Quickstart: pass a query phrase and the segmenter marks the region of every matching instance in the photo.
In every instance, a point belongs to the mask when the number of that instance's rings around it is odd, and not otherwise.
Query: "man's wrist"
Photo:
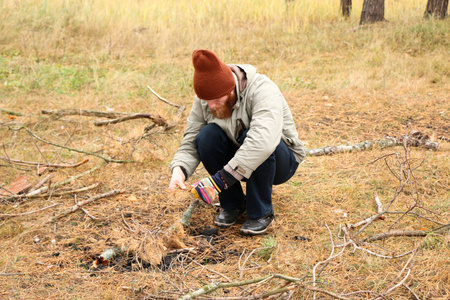
[[[232,169],[229,165],[226,165],[225,167],[218,172],[223,180],[225,184],[225,189],[226,189],[231,186],[232,186],[239,181],[243,179],[243,176],[238,173]]]
[[[176,166],[175,168],[179,167],[182,172],[183,173],[185,178],[183,179],[187,180],[188,176],[187,171],[183,166]]]

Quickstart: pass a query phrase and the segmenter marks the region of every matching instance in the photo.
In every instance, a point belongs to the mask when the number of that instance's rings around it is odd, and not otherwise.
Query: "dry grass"
[[[338,1],[293,1],[288,7],[285,1],[168,1],[162,3],[148,1],[50,1],[0,1],[0,108],[23,113],[21,117],[0,114],[0,137],[3,155],[25,161],[78,162],[89,156],[90,162],[77,168],[53,170],[52,182],[59,182],[103,163],[101,159],[52,146],[35,140],[20,126],[25,126],[44,139],[61,145],[123,159],[135,159],[134,163],[110,164],[67,185],[69,189],[100,183],[95,190],[71,195],[0,202],[0,214],[17,214],[34,211],[55,203],[60,205],[33,214],[0,218],[0,299],[118,299],[166,297],[170,299],[214,281],[238,281],[275,273],[301,278],[311,286],[313,265],[327,258],[332,248],[326,224],[338,244],[339,225],[358,222],[376,213],[373,196],[376,191],[384,204],[392,199],[399,183],[382,160],[373,163],[377,158],[395,152],[404,157],[403,147],[308,158],[288,184],[275,187],[274,198],[277,220],[266,236],[248,237],[239,235],[239,224],[219,231],[211,240],[201,236],[202,230],[212,227],[215,209],[201,205],[195,210],[182,242],[195,249],[196,254],[171,255],[161,267],[155,267],[140,259],[143,253],[151,253],[163,232],[179,218],[192,200],[188,193],[171,194],[166,190],[170,177],[168,165],[181,139],[186,113],[178,120],[175,108],[160,101],[145,88],[150,86],[167,99],[190,108],[192,93],[190,54],[194,48],[210,48],[226,61],[251,63],[279,84],[290,104],[301,139],[311,148],[380,139],[418,130],[440,143],[440,149],[434,152],[412,147],[409,160],[412,165],[416,184],[408,186],[396,199],[391,211],[404,211],[418,200],[425,208],[414,211],[443,224],[448,224],[450,219],[449,102],[449,21],[422,20],[424,1],[386,1],[386,23],[357,27],[362,1],[355,1],[352,17],[346,21],[338,15]],[[399,237],[377,242],[376,251],[384,252],[380,247],[400,253],[421,245],[405,284],[386,297],[390,299],[411,299],[410,289],[421,299],[448,299],[450,292],[449,264],[450,242],[448,232],[420,237]],[[317,287],[338,293],[369,290],[381,293],[399,281],[397,276],[409,258],[383,259],[358,250],[347,249],[343,254],[329,263],[320,274]],[[142,140],[147,121],[135,120],[98,128],[92,124],[94,118],[73,116],[56,119],[39,114],[41,109],[64,109],[69,108],[156,113],[177,126],[168,132],[158,128]],[[377,221],[365,231],[364,237],[392,229],[429,230],[439,225],[423,218],[407,216],[397,223],[398,215],[389,214],[384,221]],[[36,226],[80,201],[114,189],[126,190],[123,194],[90,203],[85,209],[99,220],[93,220],[80,210],[52,224]],[[5,186],[21,175],[28,175],[32,184],[39,182],[35,167],[17,167],[0,161],[0,186]],[[91,267],[95,256],[116,245],[132,246],[132,253],[115,258],[110,266],[95,270]],[[312,299],[312,292],[298,287],[291,299]],[[266,245],[275,245],[272,251],[255,251],[248,259],[242,272],[238,266],[253,250]],[[254,295],[280,285],[282,281],[271,281],[254,289]],[[236,295],[242,289],[230,288],[211,295],[225,297]],[[205,175],[205,170],[199,169],[189,183]],[[387,159],[391,167],[398,170],[395,159]],[[371,298],[366,294],[351,296],[357,299]]]

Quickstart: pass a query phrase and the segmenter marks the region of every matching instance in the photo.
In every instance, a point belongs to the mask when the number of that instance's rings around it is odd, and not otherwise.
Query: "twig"
[[[0,273],[0,276],[14,276],[27,275],[27,273]]]
[[[228,281],[228,282],[232,282],[232,280],[228,277],[221,273],[206,267],[206,266],[203,265],[194,260],[195,259],[190,258],[192,262],[201,267],[204,269],[205,269],[222,277]]]
[[[410,290],[412,289],[410,288],[404,283],[401,285],[406,288],[414,297],[416,300],[420,300],[420,297],[419,299],[418,295],[415,294],[414,291]]]
[[[118,160],[103,156],[93,152],[90,152],[77,149],[61,145],[51,142],[45,140],[41,138],[35,134],[29,129],[26,127],[22,127],[17,130],[25,129],[29,134],[42,142],[58,147],[63,148],[67,150],[85,154],[95,156],[104,160],[107,162],[121,163],[125,163],[136,162],[133,160]]]
[[[101,164],[83,173],[73,176],[68,179],[58,183],[53,184],[52,187],[55,188],[64,185],[73,181],[88,174],[92,173],[104,165],[102,164]],[[24,197],[29,197],[37,195],[48,190],[49,188],[49,186],[45,186],[25,195]]]
[[[245,252],[246,249],[245,248],[239,258],[238,265],[239,263],[240,277],[238,278],[242,279],[245,265],[248,260],[258,248],[252,250],[248,256],[246,258],[241,267],[240,261],[241,263],[241,258]]]
[[[313,288],[316,288],[316,269],[319,265],[324,264],[337,257],[341,255],[345,249],[345,245],[342,249],[338,254],[334,255],[335,246],[332,235],[331,231],[328,226],[329,225],[325,224],[328,230],[331,242],[332,248],[331,252],[329,256],[326,260],[318,262],[313,268],[313,280],[312,285],[313,283]],[[316,299],[316,291],[314,291],[313,295],[313,299]],[[345,236],[344,238],[344,245],[345,243]]]
[[[404,231],[399,230],[391,231],[379,234],[366,238],[361,241],[366,242],[371,242],[379,240],[383,240],[390,237],[397,237],[401,236],[414,237],[421,237],[426,236],[431,233],[438,233],[444,231],[449,228],[450,228],[450,224],[446,224],[446,225],[440,227],[433,230],[427,231],[420,230]]]
[[[383,297],[383,298],[389,294],[391,292],[400,286],[403,285],[406,280],[409,276],[411,272],[411,268],[408,268],[409,265],[411,261],[415,256],[418,250],[418,248],[416,248],[411,256],[405,264],[404,266],[397,276],[395,280],[400,277],[403,272],[407,269],[408,270],[407,273],[403,279],[395,285],[390,288],[380,295],[377,296],[372,298],[371,300],[375,300],[381,298],[379,297]]]
[[[66,110],[41,110],[41,114],[54,115],[59,117],[66,116],[74,115],[83,116],[91,116],[98,117],[113,118],[117,118],[121,116],[127,115],[127,113],[119,112],[106,112],[89,110],[81,109],[68,109]]]
[[[298,284],[300,286],[301,282],[301,278],[295,278],[279,274],[272,275],[267,275],[262,277],[236,282],[223,283],[221,282],[213,282],[204,286],[197,290],[181,296],[178,300],[183,300],[194,299],[203,295],[208,294],[217,290],[218,289],[223,289],[233,287],[238,287],[260,283],[275,278],[284,280],[289,282]],[[302,285],[302,287],[308,290],[314,291],[326,294],[335,298],[345,300],[350,299],[322,289],[314,287],[306,286]],[[273,294],[280,293],[284,292],[295,287],[290,287],[286,288],[281,288],[278,290],[269,292],[261,295],[268,297]],[[258,299],[257,296],[249,298],[250,299]],[[248,299],[240,297],[239,299]]]
[[[90,159],[85,159],[81,162],[74,164],[53,164],[47,163],[33,162],[17,160],[12,159],[3,157],[0,157],[0,159],[12,164],[21,165],[32,165],[42,167],[62,168],[75,168],[84,164],[88,162],[89,160]]]
[[[45,210],[58,205],[62,205],[60,203],[56,203],[56,204],[51,205],[40,209],[28,212],[15,214],[0,214],[0,218],[13,217],[22,216],[31,214]]]
[[[163,98],[155,92],[152,88],[147,85],[147,87],[157,98],[166,103],[170,105],[178,108],[176,115],[179,119],[180,118],[182,114],[186,107],[184,105],[180,105],[170,102],[167,100]]]
[[[48,220],[40,225],[44,225],[52,222],[62,218],[78,210],[83,206],[99,199],[108,197],[110,196],[119,194],[125,192],[121,190],[114,190],[109,192],[92,197],[84,201],[78,203],[72,207],[59,214],[48,219]]]
[[[151,119],[156,125],[161,126],[167,126],[167,121],[162,117],[158,115],[156,116],[150,113],[138,113],[136,114],[135,114],[124,116],[114,119],[103,121],[97,121],[93,123],[97,126],[103,126],[111,124],[114,124],[126,121],[135,119],[144,118]]]
[[[99,186],[100,185],[99,183],[95,183],[95,184],[89,186],[71,190],[59,192],[54,192],[50,194],[45,194],[27,195],[23,196],[27,198],[47,197],[51,195],[52,196],[61,196],[76,193],[87,191],[95,188]],[[54,184],[50,186],[53,188],[54,188],[56,184]],[[59,186],[59,183],[57,183],[57,186]]]
[[[37,189],[41,187],[46,181],[52,177],[52,174],[49,174],[46,176],[33,187],[29,192],[29,193],[32,192]]]
[[[167,100],[163,98],[154,91],[151,87],[147,85],[147,88],[158,98],[162,101],[165,102],[165,103],[178,108],[182,107],[183,106],[170,102]]]
[[[382,214],[384,213],[382,205],[379,199],[379,197],[377,193],[375,192],[374,196],[374,200],[377,206],[377,212],[378,218],[376,219],[375,220],[373,216],[354,224],[347,224],[346,226],[348,229],[357,228],[366,224],[370,222],[372,222],[378,219],[384,219],[384,217]]]

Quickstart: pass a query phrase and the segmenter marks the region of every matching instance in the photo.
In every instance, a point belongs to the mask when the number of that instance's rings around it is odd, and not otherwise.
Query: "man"
[[[195,50],[192,55],[194,70],[193,84],[196,95],[187,123],[183,140],[170,165],[172,173],[169,189],[173,190],[178,187],[185,189],[185,182],[201,162],[211,176],[198,181],[192,190],[193,195],[207,203],[212,203],[217,194],[222,209],[215,219],[215,225],[223,227],[228,227],[234,224],[241,214],[246,212],[248,219],[241,226],[241,233],[252,235],[265,233],[274,218],[272,202],[272,186],[286,182],[290,179],[305,156],[305,147],[299,139],[289,107],[277,86],[267,77],[256,72],[256,68],[250,65],[226,65],[210,50]],[[246,182],[246,195],[243,191],[240,181]]]

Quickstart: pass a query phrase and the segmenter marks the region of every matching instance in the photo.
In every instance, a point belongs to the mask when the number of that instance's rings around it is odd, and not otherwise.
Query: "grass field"
[[[84,0],[12,1],[0,1],[0,142],[0,187],[6,188],[23,175],[33,187],[49,174],[54,185],[99,166],[96,170],[57,188],[46,181],[43,185],[51,188],[42,197],[14,199],[0,198],[0,299],[174,299],[216,281],[238,283],[276,273],[297,279],[296,284],[280,278],[243,286],[221,288],[200,299],[249,299],[280,288],[273,299],[314,299],[314,286],[317,299],[347,298],[368,300],[381,295],[385,299],[448,299],[450,295],[450,238],[448,230],[430,231],[449,224],[450,214],[450,20],[423,19],[426,1],[386,0],[385,22],[358,26],[363,1],[355,1],[350,19],[339,16],[339,1],[224,0],[208,1],[126,1]],[[200,204],[192,214],[190,226],[170,236],[164,235],[192,202],[189,192],[168,193],[170,176],[168,165],[179,144],[193,98],[191,52],[199,47],[212,50],[227,63],[251,63],[279,85],[290,106],[301,138],[309,149],[335,145],[349,145],[420,132],[439,144],[438,151],[402,146],[307,158],[289,182],[274,188],[275,223],[265,236],[241,237],[238,225],[216,231],[212,221],[217,209]],[[427,233],[426,236],[399,236],[362,244],[337,247],[344,242],[342,228],[376,215],[375,193],[384,206],[393,203],[383,220],[376,220],[358,236],[359,240],[394,231]],[[77,115],[54,117],[41,110],[90,110],[112,113],[145,113],[162,116],[170,126],[147,128],[152,121],[140,118],[106,126],[95,126],[98,117]],[[92,268],[95,257],[111,247],[127,247],[130,251],[113,259],[108,267]],[[73,164],[90,159],[79,167],[51,168],[39,176],[37,165],[12,163],[9,159],[46,164]],[[72,213],[60,216],[80,201],[117,189],[124,193],[97,200]],[[174,104],[187,106],[182,115],[177,115],[178,108],[158,99],[146,86]],[[201,167],[189,180],[189,185],[207,174]],[[194,249],[189,253],[166,253],[180,246]],[[94,189],[76,192],[72,190],[96,184]],[[379,256],[395,256],[413,250],[412,254],[390,259]],[[105,163],[105,158],[134,162]],[[156,267],[163,252],[165,259]],[[62,216],[55,222],[47,219]],[[354,235],[361,227],[349,231]]]

